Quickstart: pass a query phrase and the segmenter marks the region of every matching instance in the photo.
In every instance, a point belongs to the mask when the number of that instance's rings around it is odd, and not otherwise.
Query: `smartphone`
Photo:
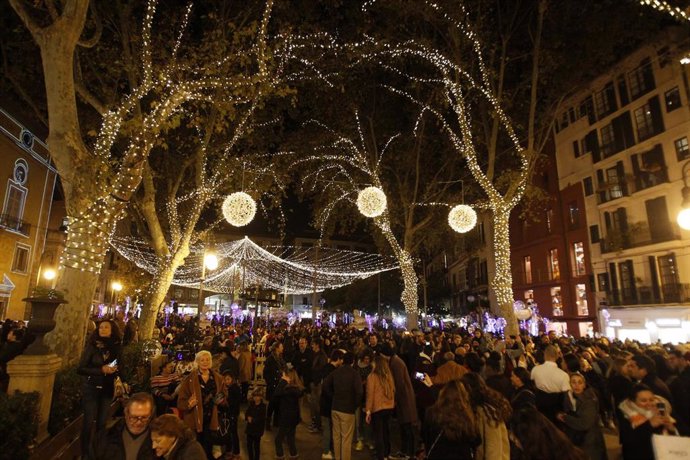
[[[415,378],[418,380],[423,381],[424,379],[424,373],[418,372],[415,373]]]
[[[666,415],[666,407],[664,403],[662,402],[657,402],[656,406],[659,413],[659,415],[664,416]]]
[[[114,360],[110,363],[107,365],[110,367],[116,367],[117,365],[117,359]]]

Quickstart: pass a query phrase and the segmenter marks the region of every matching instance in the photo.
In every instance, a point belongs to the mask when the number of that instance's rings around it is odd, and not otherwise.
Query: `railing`
[[[637,223],[630,225],[627,231],[613,230],[609,230],[605,238],[600,239],[601,252],[606,253],[613,252],[659,243],[676,240],[681,238],[677,229],[671,223],[666,234],[662,234],[652,237],[649,225]]]
[[[672,304],[690,301],[690,284],[678,283],[673,283],[660,286],[656,292],[651,286],[641,286],[633,288],[614,290],[609,291],[606,295],[608,305],[615,306],[644,305],[655,305]]]
[[[17,218],[17,217],[6,214],[0,214],[0,227],[16,232],[20,233],[26,236],[30,235],[29,234],[30,224],[27,223]]]

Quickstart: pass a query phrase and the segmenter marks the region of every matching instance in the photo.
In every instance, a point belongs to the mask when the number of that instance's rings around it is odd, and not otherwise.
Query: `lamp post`
[[[113,314],[115,314],[115,310],[117,305],[119,294],[119,292],[123,289],[123,285],[118,281],[113,281],[111,285],[111,302],[113,305]]]
[[[690,160],[684,164],[682,170],[683,182],[682,195],[683,199],[681,207],[683,207],[677,216],[677,222],[680,227],[685,230],[690,230],[690,187],[688,184],[688,172],[690,172]]]
[[[52,268],[46,268],[43,272],[43,277],[48,283],[46,284],[49,284],[51,289],[55,289],[55,283],[57,274],[55,270]]]
[[[205,298],[203,289],[206,273],[206,269],[215,270],[218,266],[218,258],[214,252],[206,252],[206,249],[204,249],[204,253],[202,267],[202,271],[199,288],[198,309],[199,314],[204,313],[205,307]]]

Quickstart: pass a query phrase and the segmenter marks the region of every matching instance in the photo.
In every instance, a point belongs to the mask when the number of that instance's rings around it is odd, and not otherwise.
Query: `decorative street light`
[[[112,292],[111,295],[111,302],[113,305],[113,313],[115,312],[115,308],[117,304],[119,295],[119,293],[123,288],[123,286],[121,282],[117,281],[113,281],[111,285]]]
[[[205,307],[204,284],[207,269],[211,270],[215,270],[218,266],[218,259],[216,254],[212,251],[207,252],[205,248],[204,249],[203,262],[202,266],[202,270],[199,287],[198,309],[198,313],[200,314],[204,313]]]
[[[686,230],[690,230],[690,187],[688,184],[688,174],[690,167],[690,160],[684,164],[682,169],[682,173],[684,185],[682,189],[682,195],[683,199],[681,207],[682,207],[681,211],[677,214],[677,222],[680,227]]]
[[[54,289],[56,280],[57,274],[56,270],[52,268],[45,268],[47,269],[43,270],[42,276],[47,283],[46,284],[50,286],[50,289]]]

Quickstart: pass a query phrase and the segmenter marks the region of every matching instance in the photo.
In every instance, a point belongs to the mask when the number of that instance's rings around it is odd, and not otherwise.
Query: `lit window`
[[[643,140],[649,138],[655,134],[654,123],[653,121],[651,107],[649,103],[648,103],[643,106],[639,108],[634,111],[634,116],[637,128],[638,140]]]
[[[547,232],[550,233],[552,232],[553,214],[553,210],[549,208],[546,212],[546,222]]]
[[[587,316],[589,315],[587,299],[586,284],[576,284],[576,300],[578,315],[583,316]]]
[[[665,98],[666,112],[670,112],[678,108],[680,108],[681,104],[680,92],[678,87],[674,87],[674,88],[666,92],[665,93]]]
[[[586,274],[585,261],[584,247],[582,242],[577,242],[573,244],[574,272],[576,276],[582,276]]]
[[[525,276],[525,283],[527,284],[531,284],[532,282],[532,273],[531,260],[530,256],[525,256],[523,260]]]
[[[552,280],[556,280],[560,279],[560,271],[558,257],[558,250],[555,248],[549,250],[549,263],[550,275]]]
[[[552,304],[552,312],[553,316],[563,316],[563,308],[561,296],[561,288],[557,286],[558,287],[552,287],[550,291]]]
[[[682,160],[687,158],[690,154],[690,149],[687,136],[674,141],[674,144],[678,160]]]

